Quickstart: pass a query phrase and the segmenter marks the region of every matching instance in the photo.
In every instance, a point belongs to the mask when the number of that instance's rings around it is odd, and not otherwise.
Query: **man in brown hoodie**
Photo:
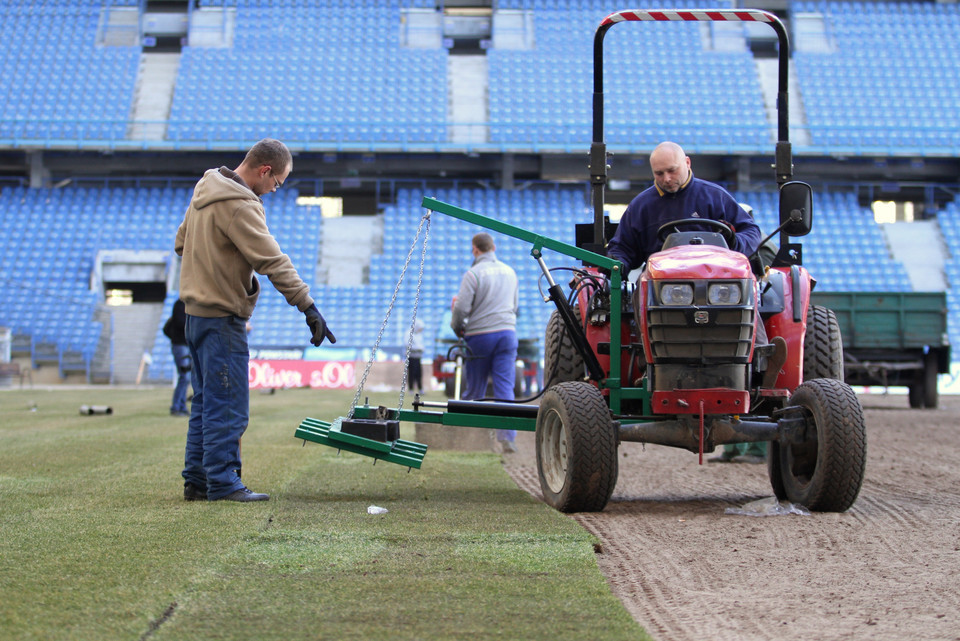
[[[253,145],[235,171],[224,167],[207,170],[197,185],[176,236],[175,251],[182,256],[179,297],[184,301],[186,314],[185,334],[193,362],[192,379],[194,394],[188,428],[183,476],[185,500],[229,500],[242,502],[268,500],[270,495],[251,492],[240,479],[240,441],[249,421],[248,351],[246,327],[261,290],[255,273],[264,274],[289,303],[305,314],[313,345],[319,346],[325,338],[336,342],[297,271],[269,231],[261,196],[280,188],[292,171],[292,154],[282,142],[267,138]]]

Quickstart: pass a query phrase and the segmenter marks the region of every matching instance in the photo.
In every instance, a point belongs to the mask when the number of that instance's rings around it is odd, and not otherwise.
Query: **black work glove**
[[[304,312],[306,317],[306,322],[312,333],[312,336],[310,341],[313,346],[320,346],[326,337],[332,345],[337,342],[334,335],[328,328],[324,319],[315,304],[314,304]]]

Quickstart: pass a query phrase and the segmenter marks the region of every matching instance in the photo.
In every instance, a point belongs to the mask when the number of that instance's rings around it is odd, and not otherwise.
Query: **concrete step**
[[[188,36],[190,47],[228,48],[232,46],[236,27],[236,7],[201,7],[193,11]]]
[[[162,140],[166,133],[166,122],[169,118],[175,85],[181,57],[180,53],[143,53],[141,57],[134,102],[131,109],[131,123],[128,129],[128,138],[135,140]]]
[[[448,121],[452,124],[448,133],[450,141],[456,143],[487,142],[490,128],[480,123],[485,123],[489,120],[488,94],[487,90],[489,69],[487,58],[483,55],[457,55],[448,57]]]
[[[777,59],[755,59],[755,64],[760,82],[767,116],[767,120],[771,127],[772,137],[775,141],[777,130],[777,95],[779,88],[779,64]],[[790,140],[795,145],[809,145],[811,140],[809,133],[802,96],[793,65],[789,68],[788,85],[788,115],[790,126]]]
[[[319,252],[320,258],[319,274],[324,274],[322,281],[331,286],[361,286],[366,282],[369,272],[370,258],[372,254],[382,252],[383,240],[383,216],[345,216],[336,218],[326,218],[323,222],[322,244]]]
[[[111,307],[113,322],[112,342],[113,346],[113,382],[117,384],[131,384],[136,382],[143,355],[152,351],[157,328],[162,316],[163,303],[137,303],[132,305]]]
[[[884,232],[893,257],[904,265],[914,290],[919,291],[943,291],[947,289],[944,265],[949,256],[939,225],[936,220],[889,223],[881,225]]]

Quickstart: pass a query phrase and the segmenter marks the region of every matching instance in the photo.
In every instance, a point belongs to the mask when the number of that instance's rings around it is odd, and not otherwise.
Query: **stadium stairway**
[[[308,282],[324,283],[329,286],[362,286],[367,278],[372,252],[382,249],[383,242],[383,217],[363,216],[349,216],[324,219],[318,272],[316,281],[312,278],[307,278]]]
[[[791,143],[796,146],[806,146],[810,144],[810,135],[806,123],[806,115],[795,69],[789,67],[788,90],[790,98],[788,106],[788,115],[791,128]],[[777,124],[778,63],[776,59],[763,59],[758,58],[754,60],[760,82],[768,122],[774,132]]]
[[[143,356],[151,351],[155,337],[154,328],[161,324],[163,309],[163,303],[141,303],[134,305],[113,308],[113,343],[114,347],[113,364],[113,382],[119,384],[131,384],[137,382]]]
[[[488,139],[488,99],[487,95],[488,75],[487,57],[483,55],[458,55],[448,57],[448,120],[452,125],[449,133],[450,141],[454,143],[486,143]]]
[[[915,291],[943,291],[948,289],[944,270],[945,262],[948,257],[946,245],[936,219],[923,221],[888,223],[881,226],[894,258],[902,263],[910,279],[912,287]]]
[[[131,122],[128,128],[128,138],[135,140],[163,140],[166,133],[166,122],[169,117],[180,60],[180,53],[144,53],[141,57],[133,107],[131,111]]]

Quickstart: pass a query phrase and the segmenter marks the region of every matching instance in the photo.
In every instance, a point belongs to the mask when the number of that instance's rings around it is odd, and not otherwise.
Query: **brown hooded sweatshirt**
[[[300,278],[289,257],[283,252],[267,226],[263,203],[232,169],[208,169],[196,186],[191,201],[176,235],[175,250],[182,258],[180,281],[180,298],[184,301],[187,315],[211,318],[232,315],[247,319],[251,316],[260,293],[259,281],[253,272],[265,275],[288,302],[303,312],[313,304],[308,285]]]

